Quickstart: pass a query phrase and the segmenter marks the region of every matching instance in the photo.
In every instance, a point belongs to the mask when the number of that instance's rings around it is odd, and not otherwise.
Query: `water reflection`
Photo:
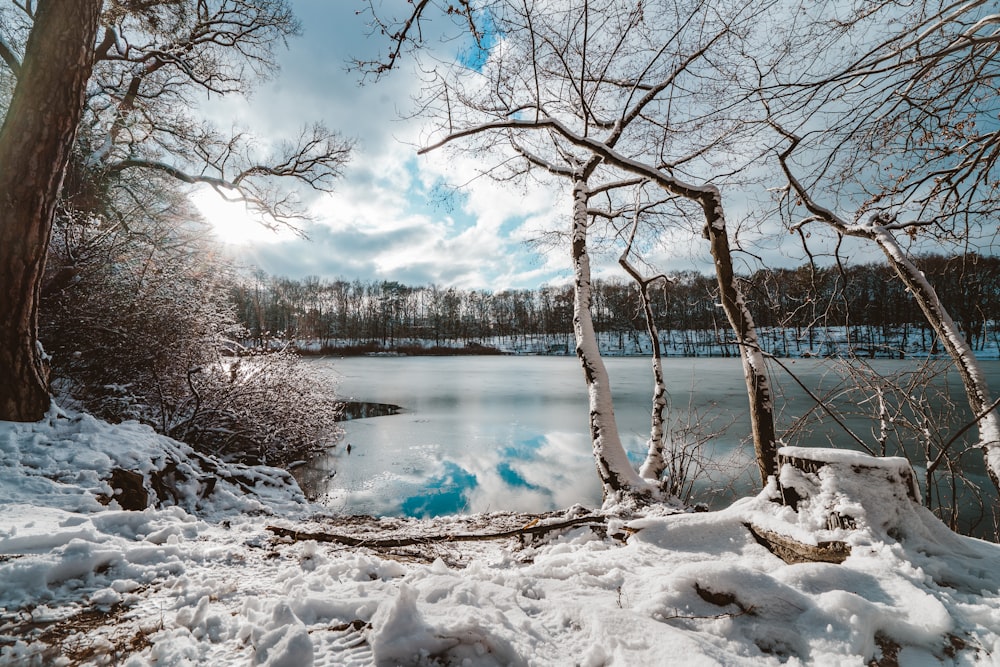
[[[581,504],[592,507],[601,505],[601,488],[592,457],[586,393],[577,359],[562,357],[453,357],[445,358],[373,358],[314,360],[318,369],[328,374],[339,395],[355,402],[376,402],[404,406],[403,414],[345,421],[345,437],[339,447],[294,472],[309,496],[343,513],[424,516],[496,510],[539,512]],[[616,412],[623,442],[631,459],[638,465],[645,455],[651,389],[647,359],[615,359],[609,361],[615,384]],[[735,396],[727,411],[736,414],[747,405],[740,391],[741,369],[737,360],[712,360],[722,373],[696,375],[692,359],[674,363],[674,385],[686,394],[696,387],[705,394],[698,404],[708,406]],[[739,450],[739,436],[717,441],[719,461]],[[725,481],[702,480],[708,486],[727,486],[734,476],[734,460],[728,460]],[[740,454],[735,464],[742,466],[748,459]],[[732,388],[729,375],[738,383]]]
[[[403,406],[404,413],[345,421],[346,436],[339,447],[294,472],[308,495],[343,513],[425,516],[496,510],[540,512],[581,504],[592,507],[601,503],[601,491],[591,452],[586,394],[576,359],[561,357],[390,358],[318,359],[312,363],[327,374],[340,397]],[[700,473],[698,486],[703,499],[714,492],[717,506],[754,490],[759,483],[750,447],[743,444],[749,434],[746,399],[739,359],[668,359],[666,363],[671,392],[682,407],[673,416],[692,415],[696,431],[713,432],[729,426],[724,435],[711,438],[700,453],[711,467]],[[642,461],[648,429],[651,386],[648,359],[607,359],[612,378],[619,431],[632,461]],[[778,375],[775,393],[782,397],[781,424],[791,424],[795,416],[815,410],[814,402],[790,381]],[[835,425],[824,420],[792,444],[828,446],[827,437],[844,439]],[[810,387],[828,386],[828,368],[819,362],[797,362],[794,367]],[[859,434],[871,428],[870,419],[844,419]],[[992,364],[991,377],[997,378],[1000,365]]]
[[[601,492],[586,436],[581,433],[536,434],[500,447],[478,446],[445,455],[444,447],[433,445],[411,446],[396,452],[386,468],[372,463],[383,459],[367,447],[353,446],[351,455],[341,448],[295,474],[309,495],[334,509],[349,513],[368,513],[382,515],[406,515],[420,518],[450,514],[502,510],[534,512],[558,509],[578,503],[594,507],[601,503]]]
[[[421,494],[411,496],[403,500],[399,508],[404,515],[419,518],[433,517],[461,512],[467,505],[466,492],[477,485],[477,477],[453,462],[446,460],[443,464],[444,469],[440,477],[430,480]]]

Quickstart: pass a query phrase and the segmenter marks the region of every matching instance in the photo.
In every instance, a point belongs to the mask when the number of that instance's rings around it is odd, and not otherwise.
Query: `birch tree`
[[[729,57],[740,52],[739,44],[768,3],[740,3],[722,8],[697,1],[682,7],[667,2],[633,4],[606,0],[559,3],[491,4],[490,18],[502,39],[481,71],[443,74],[430,85],[424,108],[440,120],[439,138],[428,143],[422,153],[462,142],[463,150],[498,154],[488,176],[510,180],[540,171],[565,180],[572,192],[570,248],[575,282],[574,328],[577,348],[590,398],[590,427],[597,467],[608,498],[623,493],[648,494],[649,484],[637,476],[625,456],[617,431],[607,374],[599,354],[590,311],[591,263],[587,240],[595,218],[594,199],[646,181],[661,189],[676,211],[689,221],[698,219],[714,256],[722,304],[739,344],[750,401],[756,457],[763,480],[776,470],[772,398],[752,319],[734,278],[721,190],[708,179],[744,127],[734,110],[737,105],[724,82],[733,78]]]
[[[651,344],[651,361],[653,380],[653,392],[650,419],[650,436],[647,442],[647,454],[639,473],[645,479],[659,481],[669,467],[667,456],[667,441],[670,436],[666,422],[666,414],[668,407],[668,395],[664,378],[659,330],[653,309],[651,290],[670,282],[667,276],[661,273],[650,276],[644,274],[635,264],[632,257],[642,215],[652,206],[640,204],[641,185],[631,212],[632,223],[625,248],[618,260],[620,265],[636,284],[645,325]],[[668,488],[677,488],[677,483],[668,480]]]
[[[971,348],[929,279],[919,270],[907,249],[956,245],[965,252],[978,241],[989,243],[996,233],[995,218],[1000,203],[997,161],[1000,154],[995,118],[1000,111],[995,53],[1000,15],[992,12],[990,3],[975,1],[963,3],[886,3],[875,11],[847,17],[830,45],[853,43],[855,48],[845,62],[825,62],[823,71],[797,71],[795,90],[783,98],[765,100],[774,126],[786,141],[778,158],[789,188],[785,202],[796,228],[821,222],[839,235],[867,239],[879,248],[898,279],[905,285],[955,364],[979,430],[978,446],[982,449],[989,477],[1000,490],[1000,420],[984,374]],[[873,42],[863,37],[873,25],[899,26]]]

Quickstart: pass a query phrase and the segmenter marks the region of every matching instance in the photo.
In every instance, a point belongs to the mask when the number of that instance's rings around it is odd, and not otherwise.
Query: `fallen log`
[[[435,543],[482,541],[515,537],[535,536],[558,530],[582,525],[605,526],[607,521],[603,516],[591,515],[549,523],[530,523],[520,528],[490,533],[450,533],[388,538],[380,538],[356,537],[334,533],[301,531],[272,525],[265,528],[277,536],[291,539],[295,541],[311,541],[342,544],[348,546],[375,548],[393,548]]]
[[[758,543],[789,564],[794,564],[814,562],[840,564],[844,562],[851,553],[851,546],[841,541],[822,541],[815,545],[806,544],[784,535],[764,529],[751,523],[743,524],[750,532]]]

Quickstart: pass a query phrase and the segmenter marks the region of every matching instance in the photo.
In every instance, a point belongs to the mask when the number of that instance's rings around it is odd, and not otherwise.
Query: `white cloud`
[[[239,252],[269,273],[299,277],[312,274],[329,277],[396,280],[413,284],[432,282],[449,286],[500,289],[567,281],[570,265],[564,244],[541,250],[529,243],[544,234],[566,229],[571,203],[567,183],[557,181],[498,182],[479,175],[494,159],[443,149],[417,158],[418,141],[429,136],[425,121],[411,116],[411,99],[420,92],[422,80],[412,65],[405,65],[376,83],[359,86],[360,74],[346,71],[349,58],[373,59],[388,45],[381,35],[368,36],[356,3],[296,0],[291,3],[304,24],[304,36],[290,41],[288,52],[280,55],[281,72],[248,100],[210,100],[203,109],[218,125],[244,127],[263,137],[262,144],[296,136],[302,126],[319,121],[358,142],[353,158],[331,195],[314,196],[310,202],[315,221],[305,227],[311,241],[262,235],[254,229],[255,245]],[[669,269],[712,267],[702,240],[676,235],[653,255]],[[795,239],[780,233],[767,249],[767,260],[791,255],[796,263],[801,254],[785,248]],[[428,31],[428,43],[443,61],[462,49],[460,42],[440,42]],[[451,209],[436,200],[441,184],[463,186]],[[598,273],[617,274],[616,255],[595,262]],[[381,6],[406,10],[406,0],[394,0]]]
[[[294,277],[315,274],[332,277],[428,282],[465,287],[500,289],[546,278],[554,270],[565,270],[569,264],[537,256],[521,242],[532,235],[525,226],[526,217],[535,225],[552,218],[554,196],[550,188],[538,187],[521,190],[483,178],[473,179],[463,188],[457,209],[450,211],[434,202],[435,185],[467,183],[484,166],[468,156],[459,159],[443,150],[417,159],[417,141],[426,134],[424,121],[412,117],[402,121],[422,83],[412,66],[405,65],[376,83],[359,86],[359,73],[345,71],[349,58],[374,59],[387,43],[378,35],[369,38],[352,2],[321,3],[300,1],[291,3],[304,25],[304,36],[290,41],[288,52],[280,55],[281,72],[248,100],[208,100],[202,110],[220,126],[247,129],[261,137],[261,146],[295,136],[302,126],[318,121],[356,141],[357,148],[334,193],[312,197],[310,210],[315,220],[304,227],[311,240],[264,236],[254,229],[250,246],[239,250],[240,255],[271,273]],[[199,206],[214,219],[238,220],[235,211],[223,216],[218,204],[201,197]],[[438,44],[433,34],[426,33],[430,45],[444,59],[462,48],[458,42]],[[238,229],[251,229],[240,222]]]

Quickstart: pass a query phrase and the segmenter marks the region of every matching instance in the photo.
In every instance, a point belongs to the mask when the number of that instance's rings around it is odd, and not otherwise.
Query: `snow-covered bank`
[[[187,448],[135,424],[109,426],[85,416],[53,416],[38,424],[0,424],[0,664],[249,665],[712,665],[823,664],[1000,664],[1000,547],[951,533],[920,506],[889,497],[884,489],[853,486],[833,473],[809,479],[824,506],[794,511],[771,502],[774,488],[719,512],[607,519],[606,531],[583,525],[543,536],[537,541],[444,542],[392,550],[277,538],[266,526],[351,535],[450,533],[523,520],[511,514],[414,522],[397,519],[354,520],[323,515],[323,508],[308,505],[279,470],[220,467],[207,482],[212,462],[193,458]],[[852,549],[844,564],[786,564],[757,542],[745,524],[784,531],[804,541],[843,540]],[[115,467],[142,472],[153,508],[130,512],[100,501],[113,493],[107,481]],[[175,492],[160,500],[151,480],[168,469],[176,474]],[[851,515],[857,529],[829,528],[824,520],[829,507]]]

